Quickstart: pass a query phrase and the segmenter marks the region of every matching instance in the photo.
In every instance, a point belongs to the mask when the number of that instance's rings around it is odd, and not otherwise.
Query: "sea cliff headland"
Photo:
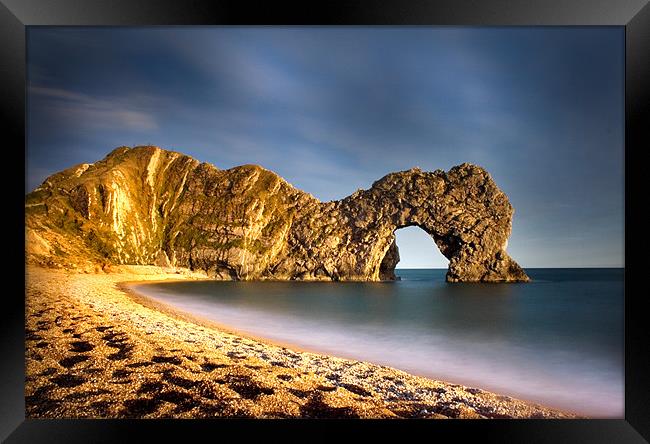
[[[400,258],[393,231],[414,224],[428,233],[449,261],[448,282],[527,282],[528,276],[505,252],[514,210],[485,169],[466,163],[445,171],[424,172],[416,168],[386,175],[371,186],[339,201],[323,202],[294,187],[273,172],[252,164],[224,170],[176,152],[146,146],[117,148],[95,164],[81,164],[48,177],[41,186],[26,196],[26,405],[28,417],[62,418],[101,417],[196,417],[511,418],[564,418],[570,414],[470,387],[417,377],[388,367],[300,351],[229,331],[133,293],[124,282],[178,279],[370,281],[395,279],[394,268]]]
[[[415,225],[427,232],[449,262],[447,282],[519,282],[528,280],[528,276],[506,251],[514,211],[507,198],[483,168],[466,163],[444,171],[424,172],[417,168],[389,174],[378,180],[367,190],[360,190],[341,200],[324,202],[294,187],[276,174],[257,165],[246,165],[224,170],[182,154],[152,146],[119,147],[94,164],[81,164],[50,176],[26,198],[26,255],[29,263],[58,268],[99,270],[108,265],[125,264],[175,266],[203,272],[215,279],[258,280],[349,280],[372,281],[395,279],[394,269],[400,258],[394,235],[396,229]]]

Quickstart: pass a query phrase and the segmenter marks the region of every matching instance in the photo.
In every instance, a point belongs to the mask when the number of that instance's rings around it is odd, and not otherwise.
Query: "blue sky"
[[[523,267],[554,267],[623,266],[624,95],[624,29],[620,27],[539,27],[535,28],[425,27],[301,27],[79,28],[33,27],[28,28],[28,133],[26,187],[30,192],[52,173],[78,163],[98,161],[116,146],[152,144],[182,152],[225,169],[247,163],[262,164],[323,201],[343,198],[388,173],[417,166],[425,170],[446,169],[466,161],[485,167],[516,208],[508,251]],[[413,228],[397,231],[402,260],[398,267],[446,267],[446,260],[423,231]]]

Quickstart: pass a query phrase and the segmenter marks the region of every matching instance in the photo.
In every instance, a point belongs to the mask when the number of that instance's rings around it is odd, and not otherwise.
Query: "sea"
[[[397,269],[396,274],[402,279],[392,282],[269,282],[191,281],[134,285],[133,290],[183,311],[229,326],[238,331],[284,344],[293,344],[301,349],[389,366],[417,375],[483,389],[594,418],[624,418],[624,268],[538,269],[526,269],[532,283],[445,283],[445,269]]]

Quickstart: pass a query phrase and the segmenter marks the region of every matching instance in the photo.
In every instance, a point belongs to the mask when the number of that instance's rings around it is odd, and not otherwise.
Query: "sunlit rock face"
[[[445,171],[424,172],[418,169],[392,173],[378,180],[367,190],[360,190],[339,201],[323,202],[296,188],[274,173],[253,164],[222,170],[179,153],[148,146],[134,148],[120,147],[95,164],[82,164],[53,175],[26,197],[26,261],[47,266],[95,270],[113,264],[151,264],[202,270],[216,279],[343,280],[375,281],[395,279],[394,269],[400,258],[393,231],[406,226],[418,226],[428,233],[449,261],[447,280],[451,282],[473,282],[528,281],[526,274],[505,252],[514,209],[483,168],[466,163]]]

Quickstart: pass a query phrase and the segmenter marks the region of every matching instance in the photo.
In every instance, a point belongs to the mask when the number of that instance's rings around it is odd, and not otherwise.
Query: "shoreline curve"
[[[28,266],[26,272],[26,417],[31,418],[133,417],[162,418],[232,417],[267,418],[533,418],[577,418],[575,414],[479,389],[422,377],[381,365],[315,353],[240,332],[236,329],[197,317],[154,301],[130,288],[137,283],[183,281],[202,277],[185,273],[174,273],[160,267],[134,266],[119,267],[110,273],[78,273]]]

